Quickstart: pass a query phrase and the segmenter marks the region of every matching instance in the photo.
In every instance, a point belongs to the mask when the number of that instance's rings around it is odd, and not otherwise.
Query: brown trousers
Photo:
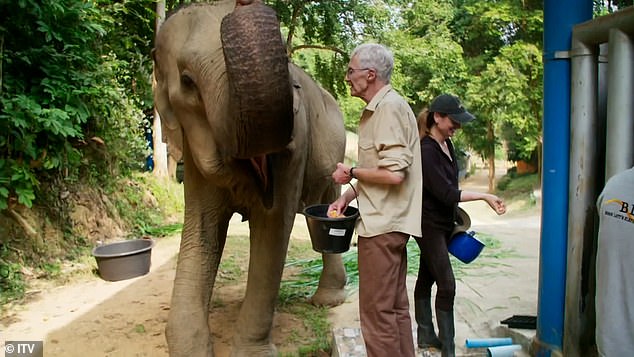
[[[415,353],[406,284],[407,266],[407,258],[406,245],[410,235],[397,232],[392,232],[372,237],[358,237],[359,303],[361,329],[368,357],[413,357]]]

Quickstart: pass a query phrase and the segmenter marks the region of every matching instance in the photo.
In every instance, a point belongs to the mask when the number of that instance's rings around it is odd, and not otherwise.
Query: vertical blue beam
[[[543,133],[542,196],[541,239],[540,250],[537,331],[536,342],[536,356],[550,356],[553,351],[557,351],[561,354],[563,342],[563,335],[567,255],[568,215],[568,186],[570,130],[570,59],[568,54],[571,47],[572,27],[576,24],[592,19],[592,0],[544,0],[544,76]]]

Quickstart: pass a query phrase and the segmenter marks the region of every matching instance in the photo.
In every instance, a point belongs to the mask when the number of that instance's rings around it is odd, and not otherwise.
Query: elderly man
[[[361,98],[366,104],[359,123],[358,166],[354,168],[339,162],[331,177],[339,184],[348,184],[353,177],[357,180],[355,189],[349,189],[329,207],[342,213],[358,192],[358,201],[360,216],[356,228],[358,234],[359,306],[362,332],[368,356],[411,356],[415,354],[406,285],[407,263],[406,246],[409,236],[421,236],[422,184],[422,170],[420,146],[416,117],[407,103],[389,84],[394,62],[392,53],[384,46],[377,44],[362,44],[353,51],[345,77],[352,95]]]

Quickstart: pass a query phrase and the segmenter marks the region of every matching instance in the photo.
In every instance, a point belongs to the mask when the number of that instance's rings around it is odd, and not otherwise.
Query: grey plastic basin
[[[151,263],[151,251],[154,245],[154,240],[148,239],[136,239],[111,243],[98,246],[93,249],[92,254],[95,258],[97,262],[99,274],[102,279],[109,281],[116,281],[128,279],[147,274],[149,271]]]

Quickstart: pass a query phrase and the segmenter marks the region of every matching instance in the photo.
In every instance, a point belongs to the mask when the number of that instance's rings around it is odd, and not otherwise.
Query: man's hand
[[[338,184],[346,184],[350,182],[352,178],[350,174],[350,167],[342,163],[337,163],[336,170],[332,173],[332,177],[334,181]]]

